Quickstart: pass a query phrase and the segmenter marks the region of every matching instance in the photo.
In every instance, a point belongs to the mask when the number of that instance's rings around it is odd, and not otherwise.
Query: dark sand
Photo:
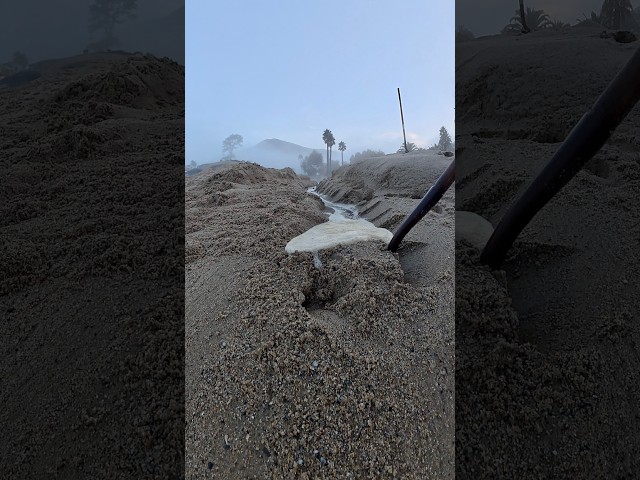
[[[311,253],[284,254],[286,242],[326,219],[320,200],[305,191],[309,185],[288,169],[277,171],[249,163],[225,164],[186,179],[187,250],[186,285],[187,478],[453,478],[453,214],[453,193],[449,194],[438,210],[424,220],[427,237],[413,232],[397,256],[387,251],[383,242],[365,242],[320,252],[323,268],[315,270]],[[323,187],[338,201],[348,201],[339,191],[370,198],[364,210],[377,226],[395,227],[445,167],[444,157],[389,156],[371,160],[369,166],[345,168]],[[350,184],[352,178],[362,179],[363,185]]]
[[[184,68],[166,59],[105,53],[80,56],[32,65],[41,75],[14,87],[0,87],[0,337],[0,423],[1,427],[0,470],[2,478],[176,478],[183,469],[183,397],[182,255],[183,217],[182,196],[184,88]]]
[[[477,263],[478,251],[459,241],[456,245],[456,463],[458,478],[635,478],[640,468],[638,432],[640,428],[640,329],[636,320],[640,305],[637,287],[640,265],[637,254],[640,236],[640,109],[636,107],[595,157],[526,227],[512,249],[502,271],[492,272]],[[551,157],[561,142],[639,45],[600,38],[601,29],[575,27],[562,32],[538,32],[524,36],[494,36],[456,45],[457,173],[456,208],[476,212],[496,225],[515,195]]]

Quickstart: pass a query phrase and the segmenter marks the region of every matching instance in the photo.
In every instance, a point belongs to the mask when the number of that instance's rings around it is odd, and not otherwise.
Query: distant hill
[[[326,146],[314,149],[277,139],[268,139],[262,141],[255,145],[237,150],[234,155],[237,159],[254,162],[264,166],[275,168],[281,168],[290,167],[299,173],[301,172],[299,155],[307,156],[314,150],[322,154],[326,163]],[[337,146],[334,146],[334,150],[333,159],[339,158],[339,152],[336,158]]]

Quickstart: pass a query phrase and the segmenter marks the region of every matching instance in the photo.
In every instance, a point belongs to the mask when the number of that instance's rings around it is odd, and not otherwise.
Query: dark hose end
[[[388,250],[394,253],[398,250],[400,242],[401,239],[400,239],[396,237],[398,236],[394,235],[387,248]]]

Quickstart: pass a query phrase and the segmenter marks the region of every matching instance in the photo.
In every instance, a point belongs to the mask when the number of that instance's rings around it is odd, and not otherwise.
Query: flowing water
[[[285,247],[286,253],[292,253],[296,251],[307,251],[313,253],[314,265],[318,270],[323,266],[318,251],[340,245],[349,244],[363,241],[380,240],[386,243],[390,241],[393,235],[389,230],[378,228],[370,222],[359,217],[357,207],[353,205],[333,202],[323,195],[316,192],[314,186],[307,191],[319,197],[323,201],[328,218],[327,222],[317,225],[291,240]]]
[[[354,205],[338,203],[333,202],[324,195],[316,192],[316,187],[311,187],[306,191],[318,197],[323,201],[329,217],[329,221],[340,221],[348,219],[354,220],[359,218],[357,207]]]

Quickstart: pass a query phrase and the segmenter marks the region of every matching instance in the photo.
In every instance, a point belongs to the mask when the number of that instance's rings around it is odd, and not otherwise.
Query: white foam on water
[[[359,219],[357,208],[353,205],[333,202],[323,195],[316,192],[316,187],[311,187],[306,191],[320,198],[326,207],[327,207],[334,211],[328,215],[330,221],[340,221],[348,219]]]
[[[362,219],[353,220],[347,219],[339,221],[329,221],[315,226],[298,236],[289,241],[285,247],[286,253],[292,253],[298,251],[303,251],[312,252],[337,246],[372,240],[379,240],[389,243],[393,235],[390,231],[385,229],[376,227],[371,223]]]
[[[380,240],[388,244],[394,235],[389,230],[376,227],[370,222],[358,217],[357,207],[351,205],[334,203],[315,192],[315,187],[307,191],[320,197],[327,206],[335,211],[329,215],[329,221],[315,226],[289,241],[285,247],[285,252],[290,253],[298,251],[314,252],[314,265],[318,268],[322,267],[318,254],[319,250],[331,248],[336,246],[350,244],[365,241]]]

